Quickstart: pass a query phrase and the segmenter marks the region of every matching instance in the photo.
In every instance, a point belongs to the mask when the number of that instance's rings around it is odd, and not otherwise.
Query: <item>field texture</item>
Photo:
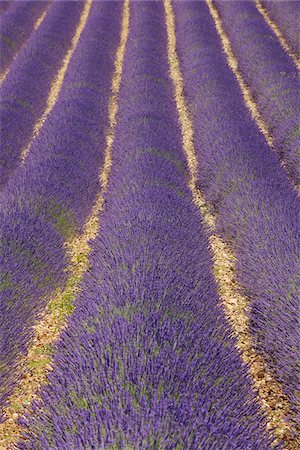
[[[0,449],[45,450],[148,450],[295,450],[300,448],[300,119],[299,59],[300,3],[293,1],[107,1],[11,1],[0,1]]]

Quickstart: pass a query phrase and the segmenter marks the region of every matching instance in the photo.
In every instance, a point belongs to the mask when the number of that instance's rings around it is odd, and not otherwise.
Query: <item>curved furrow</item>
[[[189,176],[182,145],[171,81],[168,74],[167,43],[163,4],[158,2],[133,2],[131,8],[131,23],[122,79],[109,185],[101,218],[101,229],[94,243],[90,269],[84,279],[81,291],[75,302],[76,308],[57,346],[49,384],[41,392],[41,401],[35,403],[32,417],[26,418],[27,440],[20,441],[17,447],[22,449],[63,448],[205,449],[224,448],[239,449],[270,449],[271,439],[265,431],[265,422],[260,413],[244,367],[232,339],[216,292],[207,237],[188,185]]]
[[[31,327],[56,288],[63,285],[68,275],[65,270],[67,265],[66,248],[77,233],[81,232],[96,200],[100,188],[99,171],[104,162],[105,132],[108,122],[108,103],[114,58],[119,38],[121,3],[95,2],[91,9],[87,24],[70,65],[60,95],[47,122],[33,145],[25,165],[18,168],[14,178],[10,180],[1,194],[0,228],[1,240],[1,258],[0,309],[3,319],[0,324],[1,352],[1,406],[10,393],[14,383],[18,380],[19,372],[14,373],[20,354],[26,354],[28,343],[32,333]]]
[[[298,120],[300,113],[300,95],[298,73],[288,54],[284,52],[278,40],[273,34],[262,16],[256,8],[254,3],[236,1],[220,2],[214,1],[212,9],[215,8],[220,17],[221,25],[227,37],[238,64],[238,69],[245,83],[249,88],[251,94],[254,99],[260,113],[267,126],[272,139],[272,144],[285,166],[291,179],[297,188],[300,189],[300,138]]]
[[[0,81],[4,77],[7,69],[20,49],[25,43],[32,32],[33,32],[35,23],[42,17],[49,4],[49,1],[17,1],[12,3],[10,7],[0,18]]]
[[[264,141],[244,104],[238,85],[226,61],[208,9],[204,3],[188,3],[175,2],[178,56],[182,66],[186,99],[194,124],[194,141],[198,163],[198,168],[196,173],[198,189],[202,192],[216,219],[217,230],[225,242],[231,246],[236,256],[236,274],[239,285],[248,300],[249,323],[253,346],[264,358],[269,368],[281,385],[291,404],[290,421],[294,418],[299,404],[297,397],[299,346],[298,324],[299,308],[297,297],[299,258],[299,199],[290,186],[277,157]],[[264,373],[257,372],[257,380],[263,379],[266,387],[264,401],[268,401],[269,382]],[[270,405],[271,409],[282,409],[282,402],[274,396]]]
[[[299,67],[300,61],[300,5],[298,1],[292,1],[288,0],[284,2],[271,1],[265,0],[257,0],[257,4],[260,10],[267,14],[267,18],[273,22],[272,27],[277,28],[295,58],[295,62]]]
[[[1,101],[0,119],[1,123],[1,136],[2,142],[0,160],[0,188],[3,188],[14,172],[17,166],[25,160],[31,146],[47,116],[54,105],[62,85],[64,75],[67,69],[70,59],[70,55],[75,50],[79,37],[87,18],[87,14],[90,7],[89,3],[79,2],[66,2],[62,1],[54,3],[49,9],[46,19],[37,32],[35,32],[12,66],[9,75],[0,89]]]

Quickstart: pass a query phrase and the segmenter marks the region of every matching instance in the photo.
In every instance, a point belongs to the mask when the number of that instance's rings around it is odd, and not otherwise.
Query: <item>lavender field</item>
[[[295,0],[180,0],[143,1],[135,0],[28,1],[6,0],[0,3],[0,449],[39,450],[300,450],[300,294],[300,3]]]

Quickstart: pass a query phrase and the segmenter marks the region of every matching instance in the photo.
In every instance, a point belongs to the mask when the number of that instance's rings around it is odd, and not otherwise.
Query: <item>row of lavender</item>
[[[295,0],[288,0],[284,2],[284,3],[272,0],[262,0],[262,5],[266,10],[271,19],[275,22],[281,32],[284,36],[289,46],[296,56],[300,59],[300,9],[299,2]]]
[[[0,76],[8,68],[13,59],[29,37],[34,27],[34,25],[37,20],[45,10],[50,2],[47,1],[16,1],[11,4],[5,3],[3,15],[0,18]],[[5,10],[9,5],[9,9]]]
[[[40,162],[40,164],[42,160],[41,158]],[[184,13],[187,14],[188,14],[188,12]],[[228,188],[231,189],[231,188],[232,187]],[[278,165],[277,162],[276,164]],[[278,263],[277,266],[278,268]],[[21,171],[20,173],[22,173]],[[225,123],[225,122],[224,121],[224,123]],[[274,164],[273,163],[273,165],[274,165]],[[271,166],[272,166],[272,165],[271,164]],[[234,184],[234,183],[233,182],[233,184]],[[222,205],[222,202],[221,203]],[[9,204],[9,203],[8,202],[8,204]],[[63,218],[63,220],[64,220],[64,219]],[[252,244],[253,246],[253,243]],[[275,247],[274,246],[274,248],[275,248]],[[249,255],[248,256],[249,258]],[[276,264],[275,265],[276,267]]]
[[[237,82],[228,66],[210,14],[204,3],[179,3],[175,4],[179,56],[183,71],[186,96],[195,126],[195,143],[199,164],[198,185],[213,209],[217,219],[218,230],[226,242],[230,243],[237,257],[237,274],[239,282],[250,301],[250,321],[253,344],[264,357],[272,370],[280,381],[294,408],[299,411],[298,383],[299,339],[299,306],[298,302],[299,288],[299,200],[291,187],[276,155],[264,141],[244,104]],[[247,11],[249,3],[242,3]]]
[[[296,185],[300,186],[300,130],[299,126],[300,104],[299,80],[297,70],[288,54],[283,51],[277,37],[272,32],[253,2],[227,1],[214,1],[219,11],[224,28],[230,40],[233,51],[239,61],[239,69],[257,104],[261,114],[272,134],[275,148],[286,167],[290,176]],[[300,14],[300,7],[298,3],[298,10]]]
[[[26,44],[19,53],[15,61],[11,64],[9,73],[1,88],[1,108],[0,113],[2,145],[0,159],[0,187],[4,186],[18,164],[22,151],[30,142],[35,123],[41,117],[47,106],[47,100],[52,83],[66,53],[69,48],[85,2],[58,2],[51,5],[45,19],[37,31],[33,33]]]
[[[188,187],[189,175],[182,147],[181,136],[168,66],[163,4],[148,2],[142,4],[133,2],[131,6],[131,22],[119,99],[119,109],[113,149],[113,163],[104,210],[101,216],[101,230],[93,245],[91,268],[85,277],[81,292],[76,301],[76,309],[60,339],[48,385],[41,393],[42,402],[35,405],[33,418],[28,420],[28,441],[19,442],[18,449],[56,448],[213,449],[269,449],[270,442],[243,364],[231,337],[217,293],[212,272],[212,261],[200,216]]]
[[[17,169],[1,194],[0,225],[1,248],[0,271],[1,275],[0,288],[0,351],[1,407],[18,379],[16,363],[20,354],[26,352],[31,333],[31,327],[49,299],[49,294],[58,286],[62,286],[67,275],[64,271],[67,263],[64,246],[65,241],[81,231],[84,223],[90,212],[100,187],[98,174],[102,165],[105,143],[105,130],[108,125],[107,112],[114,58],[119,38],[121,5],[101,2],[93,4],[88,22],[67,72],[59,99],[31,149],[25,164]],[[57,8],[68,9],[70,5],[56,4]],[[70,8],[77,12],[78,5],[72,3]]]

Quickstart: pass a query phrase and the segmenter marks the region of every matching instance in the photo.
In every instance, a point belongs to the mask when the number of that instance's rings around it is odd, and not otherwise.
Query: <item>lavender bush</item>
[[[0,312],[1,316],[0,329],[1,349],[0,353],[1,369],[1,406],[19,377],[14,367],[19,353],[25,353],[31,333],[31,327],[45,306],[50,294],[58,285],[62,286],[66,277],[63,270],[67,264],[63,243],[77,233],[81,232],[84,223],[90,212],[100,187],[98,175],[103,162],[103,155],[105,144],[105,132],[108,122],[107,104],[109,96],[115,54],[119,39],[121,3],[95,2],[92,8],[89,19],[67,73],[60,96],[40,134],[34,143],[24,166],[18,168],[2,192],[0,200],[0,239],[2,243],[0,254]]]
[[[294,183],[300,186],[300,130],[299,126],[300,106],[300,99],[299,80],[296,68],[288,54],[284,52],[278,40],[252,2],[233,1],[215,2],[219,10],[224,28],[230,40],[233,51],[237,57],[239,64],[239,70],[250,89],[263,118],[268,126],[273,137],[275,149],[284,163]]]
[[[11,0],[6,1],[4,0],[2,2],[1,0],[0,7],[0,13],[1,15],[7,10],[11,3]]]
[[[268,147],[245,106],[238,84],[229,68],[208,9],[204,3],[186,3],[176,2],[177,45],[184,78],[185,92],[194,123],[195,135],[195,145],[199,164],[198,185],[212,207],[217,219],[217,228],[223,237],[233,248],[237,257],[237,272],[238,282],[249,299],[251,333],[255,349],[263,355],[270,368],[281,383],[294,408],[299,408],[298,388],[299,334],[299,303],[298,299],[299,275],[299,200],[291,187],[275,153]]]
[[[49,1],[16,1],[11,3],[10,7],[0,18],[0,75],[8,68],[14,57],[28,38],[33,30],[34,24],[48,5]]]
[[[2,188],[15,168],[23,148],[29,143],[35,123],[42,115],[47,105],[47,100],[51,85],[62,63],[64,57],[71,44],[72,38],[75,32],[84,4],[83,2],[67,2],[59,1],[51,6],[44,21],[36,32],[31,35],[26,46],[21,50],[0,90],[1,100],[0,118],[1,128],[0,183]]]
[[[19,443],[19,449],[123,448],[132,449],[269,449],[271,440],[265,431],[265,421],[259,413],[245,368],[236,349],[216,292],[208,243],[198,210],[194,205],[188,186],[189,176],[183,151],[167,58],[163,4],[133,2],[131,8],[131,23],[121,88],[118,120],[113,148],[113,164],[104,211],[101,216],[101,230],[93,245],[90,271],[86,274],[81,293],[76,301],[76,309],[58,344],[53,370],[49,376],[51,384],[43,389],[41,403],[34,406],[34,418],[28,419],[28,440]]]
[[[285,2],[280,2],[267,0],[263,0],[262,3],[263,6],[266,10],[271,19],[275,22],[281,32],[284,36],[289,46],[296,56],[300,57],[300,7],[299,2],[295,1],[285,0]]]

